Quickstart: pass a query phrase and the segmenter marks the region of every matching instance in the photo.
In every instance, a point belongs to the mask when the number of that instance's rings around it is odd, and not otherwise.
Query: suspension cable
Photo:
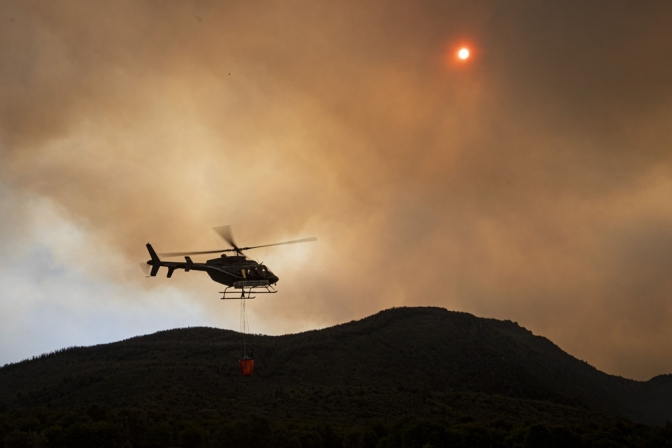
[[[243,349],[244,347],[243,356],[247,356],[246,343],[246,336],[249,331],[249,326],[246,311],[246,299],[243,294],[241,297],[240,320],[240,331],[243,336]]]

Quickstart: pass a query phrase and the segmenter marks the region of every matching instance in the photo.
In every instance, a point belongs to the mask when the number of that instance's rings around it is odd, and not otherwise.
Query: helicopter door
[[[245,280],[247,278],[246,275],[246,270],[244,269],[241,270],[242,276]]]

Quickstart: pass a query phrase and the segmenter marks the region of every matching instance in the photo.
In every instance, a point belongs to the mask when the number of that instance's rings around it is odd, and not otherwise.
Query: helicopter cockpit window
[[[249,268],[241,269],[241,273],[243,278],[248,279],[259,279],[266,278],[268,270],[264,267],[251,267]]]

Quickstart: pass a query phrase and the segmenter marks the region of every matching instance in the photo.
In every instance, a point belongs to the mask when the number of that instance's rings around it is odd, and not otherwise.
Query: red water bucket
[[[240,359],[239,361],[239,365],[241,373],[244,376],[250,376],[253,374],[254,366],[254,359]]]

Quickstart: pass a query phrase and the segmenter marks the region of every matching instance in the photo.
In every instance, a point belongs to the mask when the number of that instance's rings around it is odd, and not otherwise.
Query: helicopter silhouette
[[[145,263],[141,263],[141,267],[147,276],[155,277],[162,266],[168,269],[167,278],[171,278],[176,269],[182,269],[186,272],[193,271],[206,271],[212,280],[228,287],[222,293],[222,299],[234,299],[233,295],[240,291],[240,298],[253,299],[252,294],[261,293],[265,294],[278,293],[274,286],[280,279],[265,265],[247,258],[243,251],[259,248],[306,242],[317,241],[314,237],[264,245],[245,247],[239,247],[235,242],[232,235],[231,227],[227,225],[213,228],[231,247],[227,249],[191,252],[174,252],[157,254],[149,242],[146,246],[151,258]],[[204,263],[193,262],[189,255],[213,254],[222,253],[220,257],[208,260]],[[158,256],[167,257],[184,256],[185,262],[163,261]],[[226,255],[230,252],[236,255]]]

